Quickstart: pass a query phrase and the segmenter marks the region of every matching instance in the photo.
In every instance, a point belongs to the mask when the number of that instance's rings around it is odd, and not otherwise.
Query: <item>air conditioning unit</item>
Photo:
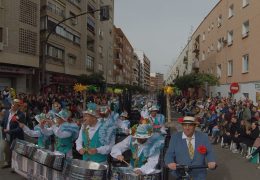
[[[0,42],[0,51],[2,51],[4,46],[3,42]]]

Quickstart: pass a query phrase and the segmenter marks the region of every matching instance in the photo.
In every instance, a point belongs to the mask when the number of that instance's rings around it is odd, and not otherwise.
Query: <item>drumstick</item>
[[[130,164],[124,160],[121,160],[128,165],[129,167],[130,165]]]

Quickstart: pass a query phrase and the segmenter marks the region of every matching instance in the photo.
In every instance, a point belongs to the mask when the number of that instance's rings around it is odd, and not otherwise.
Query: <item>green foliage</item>
[[[174,83],[180,90],[187,90],[189,88],[198,88],[202,86],[206,82],[210,85],[216,85],[218,82],[218,78],[211,74],[199,73],[190,73],[192,74],[185,75],[177,78]]]
[[[84,85],[95,85],[99,87],[102,87],[105,83],[105,81],[103,75],[100,73],[93,73],[90,75],[83,74],[78,77],[78,83],[80,83]]]

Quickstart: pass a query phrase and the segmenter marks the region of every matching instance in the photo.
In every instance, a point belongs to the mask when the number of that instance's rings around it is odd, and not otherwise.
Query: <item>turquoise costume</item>
[[[70,137],[66,138],[62,138],[56,137],[56,144],[55,148],[56,150],[65,154],[72,150],[73,143],[75,139],[76,139],[78,135],[79,129],[76,123],[70,123],[66,122],[62,124],[60,128],[61,128],[62,131],[67,131],[71,132],[72,135]]]
[[[99,132],[102,125],[103,127],[103,124],[101,124],[97,131],[95,133],[91,140],[90,139],[88,134],[88,130],[85,129],[82,133],[83,145],[84,148],[97,148],[101,146],[103,146],[99,139]],[[83,155],[83,160],[90,161],[99,162],[97,163],[105,162],[107,159],[107,155],[99,154],[99,153],[92,155],[90,155],[86,153],[86,154]]]
[[[44,135],[41,131],[41,129],[38,124],[36,127],[35,125],[34,131],[40,132],[41,136],[38,137],[37,144],[38,146],[44,148],[49,149],[49,147],[51,144],[50,136]]]

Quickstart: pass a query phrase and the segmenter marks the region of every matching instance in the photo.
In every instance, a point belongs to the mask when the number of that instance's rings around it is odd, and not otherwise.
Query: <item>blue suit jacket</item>
[[[10,141],[9,143],[11,144],[13,140],[17,138],[20,139],[24,139],[24,135],[23,130],[19,127],[19,123],[17,122],[15,122],[11,121],[9,125],[10,129],[8,133],[10,136]],[[4,130],[5,129],[7,128],[8,120],[8,119],[10,112],[8,109],[7,111],[5,111],[2,123],[1,122],[1,126],[2,126]],[[24,122],[25,120],[25,116],[23,112],[19,111],[18,110],[16,115],[19,117],[19,122],[26,123]],[[3,130],[2,131],[3,138],[6,138],[6,133],[3,132]]]
[[[207,159],[207,162],[215,162],[215,158],[213,152],[212,153],[212,148],[207,135],[204,133],[195,131],[195,141],[194,158],[192,159],[190,158],[187,144],[186,139],[182,139],[182,132],[179,132],[173,135],[172,135],[168,149],[165,156],[165,164],[167,165],[174,162],[180,165],[205,165]],[[190,174],[193,178],[193,180],[202,180],[206,179],[206,175],[207,173],[206,169],[196,169],[198,170],[193,170]],[[198,152],[198,148],[201,144],[207,148],[207,152],[206,154],[202,154]],[[176,171],[173,171],[173,175],[177,177]]]

